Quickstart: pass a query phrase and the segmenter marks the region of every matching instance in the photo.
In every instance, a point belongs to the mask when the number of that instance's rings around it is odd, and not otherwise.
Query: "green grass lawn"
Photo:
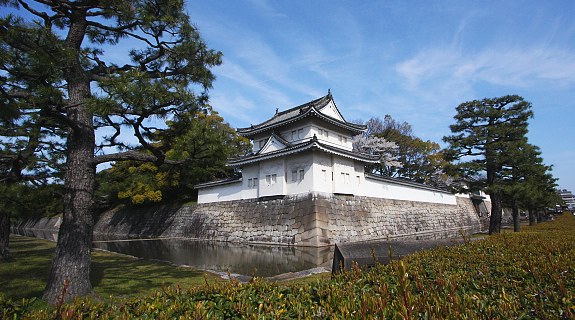
[[[125,297],[144,295],[168,285],[177,285],[184,287],[202,285],[207,281],[211,283],[221,281],[219,277],[213,274],[186,267],[177,267],[164,263],[147,261],[109,252],[95,250],[92,255],[92,265],[91,280],[95,293],[103,299],[120,296]],[[0,298],[16,300],[41,296],[47,280],[51,260],[55,247],[55,243],[47,240],[11,235],[10,244],[11,260],[7,261],[0,260]]]

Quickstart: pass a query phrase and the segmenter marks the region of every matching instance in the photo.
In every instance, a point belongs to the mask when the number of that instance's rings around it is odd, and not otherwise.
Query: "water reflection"
[[[24,236],[37,238],[44,239],[56,242],[58,237],[58,233],[54,231],[50,230],[30,229],[12,229],[11,231],[12,233]]]
[[[100,249],[125,254],[144,259],[165,261],[177,265],[186,265],[198,269],[250,276],[270,277],[290,272],[296,272],[321,266],[332,267],[334,247],[298,247],[255,245],[200,240],[180,239],[122,239],[105,237],[99,235],[94,237],[93,247]],[[405,246],[412,243],[404,252],[397,248],[393,250],[396,256],[408,254],[422,249],[426,240],[460,238],[465,234],[459,231],[414,235],[393,240],[393,246]],[[12,230],[19,234],[56,241],[57,233],[50,231],[25,229],[27,230]],[[370,244],[375,245],[384,240],[374,240],[358,243],[368,248]],[[372,257],[371,252],[366,252],[363,256]],[[387,261],[382,255],[380,262]],[[390,245],[384,245],[385,251]]]
[[[188,265],[199,269],[247,275],[254,275],[267,277],[289,272],[294,272],[314,268],[326,262],[331,262],[333,256],[332,248],[304,248],[294,247],[253,245],[180,239],[155,239],[153,240],[138,240],[103,242],[94,242],[94,247],[106,250],[130,255],[146,259],[153,259],[167,261],[177,265]]]
[[[106,240],[99,237],[93,243],[93,247],[105,250],[129,255],[143,259],[164,261],[179,265],[185,265],[200,269],[242,275],[268,277],[290,272],[295,272],[315,268],[324,264],[330,267],[333,257],[333,247],[316,248],[312,247],[296,247],[257,245],[184,239],[156,239]],[[18,233],[28,236],[42,238],[54,241],[58,238],[56,233],[43,230],[27,230]]]

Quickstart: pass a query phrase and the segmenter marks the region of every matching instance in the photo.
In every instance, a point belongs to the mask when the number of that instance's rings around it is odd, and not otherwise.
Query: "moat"
[[[96,238],[93,242],[94,248],[123,254],[147,260],[165,262],[180,266],[188,266],[198,269],[216,272],[222,274],[268,277],[325,266],[331,267],[333,256],[333,247],[302,247],[258,245],[176,238],[152,239],[114,239]],[[49,231],[35,230],[22,231],[22,235],[56,241],[57,233]]]

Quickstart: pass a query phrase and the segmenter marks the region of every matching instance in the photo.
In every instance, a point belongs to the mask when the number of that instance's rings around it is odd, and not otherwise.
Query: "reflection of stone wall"
[[[147,259],[151,259],[169,261],[176,265],[189,265],[199,269],[226,272],[238,273],[244,275],[256,274],[260,276],[271,276],[288,272],[294,272],[309,269],[332,260],[331,247],[311,248],[301,248],[301,247],[249,245],[226,242],[208,241],[198,241],[182,239],[158,239],[156,240],[145,240],[94,242],[95,247],[113,252],[117,252]]]
[[[42,217],[44,218],[24,220],[12,225],[12,232],[17,234],[21,234],[27,230],[34,230],[52,232],[58,232],[62,219],[61,217]]]
[[[439,232],[463,230],[477,232],[480,228],[480,221],[469,198],[457,197],[457,205],[451,205],[316,193],[310,193],[263,201],[253,199],[192,205],[180,207],[164,207],[140,210],[131,209],[115,210],[104,213],[99,219],[95,227],[95,235],[101,234],[128,237],[181,237],[209,239],[227,241],[258,242],[319,246],[342,242],[424,235],[433,232]]]

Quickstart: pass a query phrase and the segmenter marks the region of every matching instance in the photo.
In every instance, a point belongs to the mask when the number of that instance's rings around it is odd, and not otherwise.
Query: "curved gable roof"
[[[277,112],[272,118],[259,124],[244,128],[238,128],[237,133],[245,137],[249,137],[255,134],[267,131],[299,120],[309,116],[315,116],[325,121],[359,134],[366,130],[366,125],[354,124],[346,121],[339,111],[330,92],[327,95],[290,109],[281,112]]]
[[[284,149],[292,145],[290,143],[274,132],[268,139],[264,145],[256,154],[262,154]]]

